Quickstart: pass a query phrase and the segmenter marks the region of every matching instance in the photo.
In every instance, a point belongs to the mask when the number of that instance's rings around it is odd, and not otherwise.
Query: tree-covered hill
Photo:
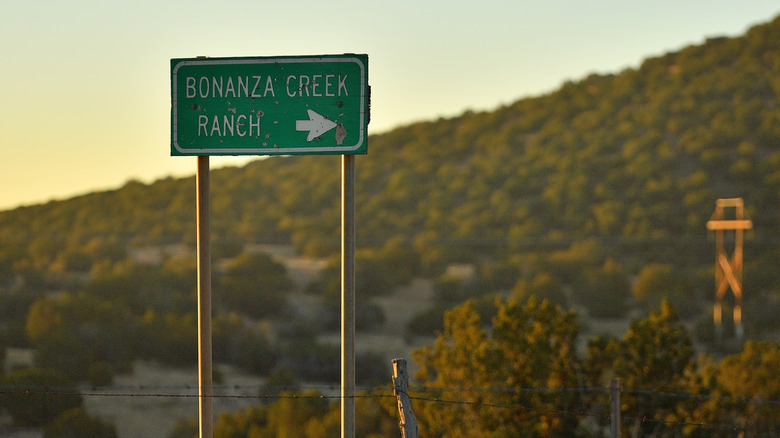
[[[770,342],[746,343],[744,351],[717,365],[693,361],[693,344],[721,354],[741,345],[731,341],[730,293],[723,304],[726,342],[718,343],[712,321],[714,238],[704,228],[719,198],[743,197],[754,228],[746,232],[744,323],[745,339],[777,341],[780,327],[780,113],[780,17],[737,38],[712,38],[702,44],[649,59],[636,68],[566,83],[556,91],[489,111],[404,126],[369,138],[369,154],[357,157],[357,331],[403,331],[406,345],[438,330],[439,340],[415,354],[427,390],[450,389],[448,367],[457,363],[456,385],[466,369],[481,388],[505,386],[523,391],[497,391],[482,401],[495,406],[519,405],[528,422],[568,433],[586,422],[561,422],[548,414],[561,406],[525,391],[530,388],[583,386],[571,376],[583,376],[595,388],[609,372],[623,377],[627,388],[660,390],[678,400],[667,405],[629,394],[622,408],[649,428],[671,425],[746,424],[754,430],[773,430],[768,419],[777,418],[776,393],[763,388],[777,363],[777,345]],[[121,188],[0,212],[0,366],[5,366],[6,346],[34,349],[34,369],[17,369],[0,376],[5,388],[37,383],[50,387],[67,387],[67,381],[106,385],[140,358],[178,367],[196,363],[195,258],[172,250],[154,264],[133,256],[152,247],[195,247],[195,179],[164,179],[148,184],[131,180]],[[329,257],[339,252],[340,156],[272,157],[211,172],[212,233],[214,264],[213,360],[280,382],[336,382],[338,347],[322,339],[337,329],[338,264],[330,263],[304,291],[293,283],[285,265],[267,255],[246,251],[251,243],[291,244],[308,256]],[[278,417],[315,432],[337,427],[322,398],[288,398],[247,411],[270,435]],[[416,277],[428,277],[411,285],[434,284],[417,304],[419,313],[396,325],[384,321],[388,292]],[[482,403],[419,408],[421,422],[433,436],[440,418],[464,418],[463,409],[475,407],[484,422],[463,426],[493,434],[495,425],[518,425],[518,421],[499,421]],[[574,341],[580,325],[591,334],[604,318],[620,318],[649,312],[649,318],[633,323],[623,340],[598,337],[584,345]],[[60,421],[84,421],[82,410],[56,420],[42,415],[31,417],[10,392],[0,399],[0,408],[18,424],[58,426]],[[360,385],[387,378],[378,363],[389,360],[372,351],[357,358]],[[574,420],[605,405],[593,396],[563,391],[564,406],[578,406]],[[301,313],[291,301],[302,298],[317,309]],[[687,391],[703,402],[691,410],[690,401],[676,396]],[[459,424],[449,421],[438,435],[452,434]],[[389,418],[377,409],[358,418]],[[734,378],[747,366],[757,378]],[[222,423],[257,425],[223,416]],[[292,407],[313,402],[303,415]],[[75,399],[62,409],[82,405]],[[655,411],[635,413],[636,406]],[[517,300],[496,300],[498,294]]]
[[[357,230],[359,247],[406,247],[424,271],[437,275],[447,263],[512,260],[519,273],[524,262],[512,258],[519,254],[547,254],[566,250],[581,241],[596,242],[602,258],[618,259],[632,275],[651,262],[687,267],[709,266],[714,257],[714,245],[704,229],[718,198],[743,197],[755,229],[748,232],[746,257],[755,286],[777,292],[780,218],[780,17],[735,38],[711,38],[702,44],[645,60],[640,66],[610,75],[593,75],[564,85],[550,94],[521,100],[496,110],[418,123],[369,137],[369,154],[357,157]],[[113,246],[195,242],[195,181],[191,178],[168,178],[149,184],[130,182],[120,189],[0,212],[0,265],[6,273],[25,264],[44,268],[59,260],[87,263],[95,250]],[[261,159],[240,167],[212,170],[213,236],[216,246],[244,242],[290,243],[309,255],[326,255],[338,252],[340,157],[307,156]]]

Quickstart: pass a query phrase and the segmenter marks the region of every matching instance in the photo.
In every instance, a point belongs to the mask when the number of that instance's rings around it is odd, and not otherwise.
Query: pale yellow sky
[[[641,59],[702,42],[708,36],[741,34],[751,26],[769,21],[780,13],[776,0],[707,1],[665,0],[644,3],[609,0],[447,2],[443,1],[345,2],[187,1],[55,0],[34,2],[0,1],[0,147],[3,153],[0,176],[0,210],[120,186],[132,178],[148,182],[161,177],[194,174],[195,158],[170,156],[170,59],[200,56],[265,56],[343,53],[368,53],[372,101],[371,133],[381,132],[414,121],[456,115],[467,109],[483,110],[553,90],[565,80],[577,80],[593,72],[612,73],[640,65]],[[244,162],[249,158],[213,157],[212,167]]]

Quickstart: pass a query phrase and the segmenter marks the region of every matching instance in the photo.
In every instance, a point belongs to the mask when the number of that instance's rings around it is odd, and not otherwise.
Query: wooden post
[[[752,221],[744,219],[744,203],[742,198],[717,199],[716,208],[711,220],[707,222],[707,229],[716,232],[716,302],[713,308],[713,319],[718,341],[722,340],[723,330],[721,326],[722,310],[721,302],[728,288],[732,290],[735,300],[735,305],[733,311],[733,318],[736,339],[741,340],[744,334],[742,322],[742,311],[741,307],[743,294],[742,284],[743,276],[743,235],[744,231],[752,228]],[[724,244],[724,231],[735,231],[735,244],[733,256],[729,260]],[[724,208],[735,208],[735,219],[725,219]]]
[[[211,324],[211,280],[210,247],[209,156],[197,156],[197,200],[197,245],[198,291],[198,342],[199,360],[198,364],[199,374],[199,404],[200,438],[211,438],[213,434],[212,383],[212,347]]]
[[[408,374],[406,368],[406,360],[397,358],[392,360],[393,366],[393,379],[394,393],[397,397],[397,401],[399,414],[399,424],[402,438],[418,438],[418,426],[411,405],[410,399],[408,393]]]
[[[611,438],[621,438],[621,407],[620,396],[621,390],[619,378],[612,378],[610,385],[611,413],[610,417],[611,419]]]
[[[354,155],[343,155],[342,164],[342,227],[341,298],[341,313],[342,317],[341,332],[341,438],[355,438],[355,353],[354,349],[355,329],[355,159]]]

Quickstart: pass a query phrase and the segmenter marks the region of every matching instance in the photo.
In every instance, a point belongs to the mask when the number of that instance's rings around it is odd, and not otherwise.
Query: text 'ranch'
[[[348,75],[326,74],[315,74],[313,75],[288,75],[280,80],[271,76],[254,75],[238,76],[186,76],[185,81],[185,95],[186,99],[236,98],[263,99],[285,96],[290,98],[335,97],[349,96],[347,85]],[[197,136],[260,136],[260,121],[263,114],[262,110],[248,114],[236,114],[236,108],[228,108],[229,114],[208,116],[198,115]]]

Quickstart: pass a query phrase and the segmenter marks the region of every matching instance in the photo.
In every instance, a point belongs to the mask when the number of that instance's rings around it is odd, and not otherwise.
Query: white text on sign
[[[275,85],[278,81],[270,76],[250,75],[245,76],[230,76],[226,78],[222,76],[205,76],[195,77],[189,76],[185,78],[186,98],[190,99],[195,98],[255,98],[276,97]],[[334,97],[349,96],[346,84],[349,75],[321,74],[313,75],[288,75],[283,83],[287,97]]]

